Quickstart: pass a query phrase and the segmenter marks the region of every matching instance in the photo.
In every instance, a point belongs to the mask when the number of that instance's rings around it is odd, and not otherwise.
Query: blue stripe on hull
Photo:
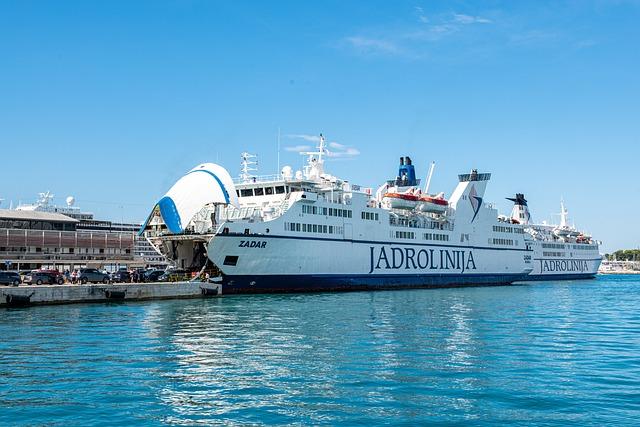
[[[487,274],[483,275],[381,275],[374,276],[370,275],[261,275],[223,276],[222,294],[263,293],[279,293],[333,291],[399,289],[451,287],[493,285],[508,285],[516,281],[525,280],[526,275],[521,274],[505,275]]]
[[[530,275],[525,278],[524,281],[550,281],[573,280],[580,280],[593,279],[598,273],[582,273],[580,274],[543,274]]]

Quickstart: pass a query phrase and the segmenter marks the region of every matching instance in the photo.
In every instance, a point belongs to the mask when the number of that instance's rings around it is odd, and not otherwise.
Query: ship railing
[[[453,224],[449,222],[431,221],[421,221],[413,219],[402,218],[398,218],[391,216],[389,218],[389,224],[392,226],[397,227],[414,228],[436,230],[444,230],[453,231]]]
[[[251,220],[257,221],[261,221],[261,207],[242,207],[238,209],[230,205],[225,208],[225,211],[221,211],[220,222],[228,221]]]
[[[234,178],[233,180],[234,184],[248,184],[264,182],[287,181],[281,175],[277,174],[271,174],[269,175],[262,175],[251,177],[248,180],[243,178]]]

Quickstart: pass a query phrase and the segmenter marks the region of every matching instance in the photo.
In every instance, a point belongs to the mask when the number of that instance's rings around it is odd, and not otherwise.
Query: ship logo
[[[482,207],[483,198],[478,196],[474,186],[473,185],[469,193],[469,200],[474,212],[474,215],[471,221],[473,223],[477,216],[479,212],[481,205]]]

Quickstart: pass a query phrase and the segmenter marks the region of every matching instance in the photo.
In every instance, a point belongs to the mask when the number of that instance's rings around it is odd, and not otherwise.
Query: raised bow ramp
[[[185,228],[197,213],[207,204],[221,204],[239,206],[236,190],[231,177],[226,169],[214,163],[204,163],[192,169],[175,183],[163,197],[157,202],[142,228],[141,232],[145,229],[154,214],[155,207],[158,207],[163,220],[170,231],[176,234],[184,232]]]

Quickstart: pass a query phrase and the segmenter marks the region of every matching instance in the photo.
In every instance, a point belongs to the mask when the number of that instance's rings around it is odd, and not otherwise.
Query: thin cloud
[[[344,149],[340,150],[326,150],[326,153],[328,157],[333,158],[351,158],[360,155],[360,151],[357,149],[353,147],[345,147]]]
[[[316,135],[300,134],[288,134],[284,135],[285,138],[296,139],[302,139],[306,141],[313,142],[318,142],[320,141],[320,137]]]
[[[362,54],[374,54],[379,53],[392,54],[396,54],[400,52],[399,48],[395,43],[390,40],[385,39],[360,36],[345,37],[345,42],[352,48]]]
[[[284,150],[288,152],[300,152],[307,151],[311,150],[312,147],[308,145],[295,145],[291,146],[287,146],[283,147]]]
[[[343,38],[342,43],[357,53],[364,56],[401,56],[419,58],[424,56],[424,51],[429,43],[434,43],[474,26],[493,24],[494,22],[486,17],[455,12],[428,17],[422,7],[416,5],[414,12],[416,21],[399,28],[378,31],[374,33],[353,35]]]
[[[474,24],[478,23],[479,24],[489,24],[493,22],[489,19],[478,16],[474,16],[463,14],[453,13],[453,21],[465,25]]]
[[[333,141],[327,143],[327,148],[325,148],[325,153],[328,158],[332,159],[349,159],[360,155],[360,151],[357,148]],[[294,139],[300,139],[311,142],[320,142],[320,136],[305,134],[288,134],[284,137]],[[290,152],[303,152],[312,150],[315,148],[308,145],[301,145],[284,146],[284,150]]]
[[[422,7],[418,6],[417,5],[414,9],[418,18],[418,21],[423,23],[427,23],[430,21],[429,20]]]
[[[340,149],[338,150],[343,150],[347,148],[347,146],[340,144],[336,142],[331,142],[327,145],[331,148]]]

